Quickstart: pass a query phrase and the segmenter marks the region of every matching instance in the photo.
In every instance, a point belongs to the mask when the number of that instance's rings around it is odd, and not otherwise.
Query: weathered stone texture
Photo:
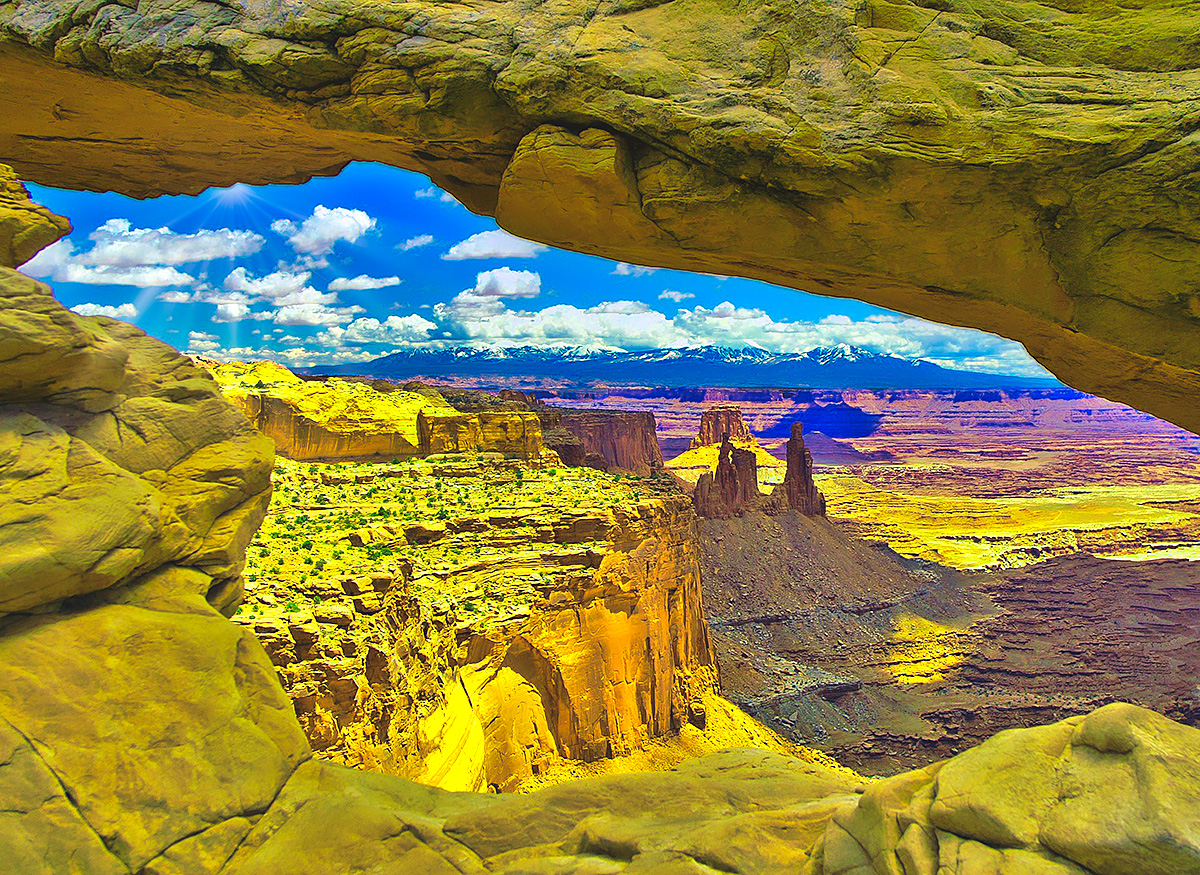
[[[1200,429],[1195,399],[1200,391],[1200,261],[1193,257],[1200,220],[1200,62],[1194,37],[1200,18],[1187,0],[1071,4],[1001,0],[774,4],[687,0],[666,3],[444,4],[342,0],[315,5],[148,2],[100,7],[75,0],[19,0],[0,7],[5,89],[0,96],[0,151],[28,180],[145,195],[235,182],[284,182],[335,171],[349,160],[375,160],[425,172],[467,204],[522,236],[630,262],[751,277],[812,291],[853,297],[946,323],[976,327],[1017,339],[1065,382]]]

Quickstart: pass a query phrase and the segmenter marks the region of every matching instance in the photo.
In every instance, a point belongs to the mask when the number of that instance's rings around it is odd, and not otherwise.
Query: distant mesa
[[[227,398],[242,410],[256,427],[275,441],[277,453],[295,460],[351,460],[375,458],[404,458],[434,454],[495,452],[526,460],[540,460],[546,453],[537,414],[520,410],[460,412],[437,391],[423,386],[400,387],[386,382],[345,379],[304,379],[274,362],[240,363],[204,362]]]
[[[716,405],[702,413],[698,435],[692,440],[691,449],[695,449],[703,446],[720,445],[726,437],[734,443],[757,445],[757,442],[744,421],[740,407],[736,405]]]

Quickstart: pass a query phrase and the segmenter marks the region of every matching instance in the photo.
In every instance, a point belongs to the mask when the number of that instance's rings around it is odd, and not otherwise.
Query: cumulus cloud
[[[136,265],[128,266],[88,264],[85,260],[87,253],[76,255],[73,244],[68,240],[59,240],[39,253],[22,266],[22,271],[30,276],[62,282],[97,285],[126,285],[147,288],[194,283],[194,277],[171,266],[153,265]]]
[[[308,271],[297,271],[290,269],[281,269],[257,278],[250,275],[244,267],[237,267],[225,279],[224,286],[228,290],[242,292],[254,296],[275,299],[297,292],[305,288],[312,274]]]
[[[618,262],[611,273],[620,276],[632,276],[639,277],[648,275],[654,273],[656,268],[630,264],[622,262]]]
[[[300,224],[290,220],[277,220],[271,224],[271,230],[287,238],[288,243],[299,253],[311,256],[323,256],[332,252],[335,244],[340,241],[354,242],[376,227],[376,220],[361,210],[340,207],[330,208],[318,204],[314,209],[313,213]]]
[[[175,232],[168,227],[137,229],[126,219],[113,217],[89,235],[94,244],[91,250],[78,256],[80,263],[95,266],[128,267],[140,265],[175,265],[226,258],[242,257],[258,252],[265,242],[263,236],[247,230],[217,229],[184,234]]]
[[[513,270],[507,267],[502,267],[478,273],[475,286],[471,291],[475,296],[501,298],[529,298],[538,297],[541,289],[541,279],[539,274],[531,271]]]
[[[295,303],[286,303],[276,309],[271,317],[276,324],[290,326],[335,326],[350,321],[356,314],[364,312],[363,308],[357,305],[342,307],[332,307],[323,302],[297,302]]]
[[[398,244],[397,248],[403,251],[408,251],[427,246],[436,241],[432,234],[422,234],[407,239],[403,243]]]
[[[335,344],[353,343],[358,344],[377,343],[399,345],[404,345],[422,342],[428,340],[430,332],[437,328],[436,323],[414,314],[406,316],[391,316],[382,322],[373,318],[364,318],[356,319],[344,328],[332,328],[322,336]]]
[[[449,203],[456,204],[460,202],[452,195],[434,186],[430,186],[414,192],[414,197],[421,199],[431,199],[436,198],[443,203]]]
[[[661,300],[669,300],[678,303],[696,296],[692,293],[684,292],[673,290],[665,290],[657,296]]]
[[[133,303],[126,303],[115,306],[92,303],[84,303],[69,308],[74,312],[83,316],[105,316],[126,321],[135,319],[139,315],[137,309]]]
[[[331,281],[327,287],[332,291],[355,290],[372,290],[399,285],[402,281],[399,276],[383,277],[373,277],[363,274],[352,278],[338,277]]]
[[[535,258],[540,253],[548,249],[546,246],[519,238],[503,230],[490,230],[475,234],[456,244],[440,257],[444,260],[458,260],[500,258]]]
[[[197,331],[190,331],[188,335],[187,351],[193,354],[204,354],[211,353],[220,349],[219,339],[216,335]]]
[[[493,300],[492,310],[484,312],[460,307],[440,305],[433,310],[438,318],[444,318],[453,337],[475,341],[526,344],[564,344],[629,348],[655,348],[683,345],[683,339],[670,320],[663,314],[639,302],[629,301],[608,302],[587,308],[559,304],[533,311],[512,310],[504,306],[502,302]]]
[[[192,294],[181,290],[170,290],[157,295],[159,301],[172,304],[181,303],[187,303],[193,300]]]

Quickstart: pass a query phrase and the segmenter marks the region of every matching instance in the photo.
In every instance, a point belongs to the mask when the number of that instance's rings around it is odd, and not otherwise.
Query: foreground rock
[[[56,215],[31,200],[28,192],[10,167],[0,163],[0,267],[17,267],[30,259],[39,251],[71,231],[68,219]]]
[[[738,9],[685,3],[598,6],[579,0],[532,8],[516,0],[491,4],[485,17],[471,6],[412,2],[372,7],[350,0],[286,10],[279,4],[144,3],[97,13],[82,0],[20,0],[0,8],[5,89],[0,96],[0,150],[26,179],[63,186],[118,190],[139,196],[241,182],[292,182],[363,159],[424,171],[466,204],[521,236],[636,263],[745,276],[824,293],[856,297],[899,311],[1014,337],[1065,382],[1200,430],[1200,317],[1195,302],[1200,264],[1192,255],[1200,219],[1200,200],[1190,182],[1200,164],[1195,119],[1200,100],[1195,10],[1172,0],[1146,0],[1131,7],[949,0],[935,8],[904,2]]]

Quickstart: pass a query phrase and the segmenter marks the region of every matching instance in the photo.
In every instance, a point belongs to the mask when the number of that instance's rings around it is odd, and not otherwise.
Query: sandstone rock
[[[538,410],[544,425],[549,423],[558,435],[557,440],[547,445],[559,453],[565,463],[578,466],[584,465],[618,473],[628,473],[644,476],[663,469],[663,461],[658,442],[653,414],[642,411],[605,411],[575,410],[547,407]]]
[[[419,446],[423,454],[445,454],[495,452],[527,460],[540,460],[543,452],[540,424],[536,415],[531,413],[482,411],[474,414],[422,411],[418,418]]]
[[[125,582],[170,563],[204,572],[214,605],[229,610],[239,597],[244,550],[265,512],[270,486],[270,444],[221,398],[213,382],[170,348],[130,326],[109,319],[78,317],[55,302],[47,287],[13,271],[0,268],[0,403],[0,497],[0,573],[7,582],[0,597],[0,612],[24,610]]]
[[[32,258],[37,252],[70,232],[71,226],[68,220],[33,202],[25,188],[10,167],[0,163],[0,267],[15,268]]]
[[[813,464],[811,454],[804,445],[802,424],[797,422],[792,425],[791,434],[786,446],[787,464],[785,479],[773,490],[766,507],[769,512],[781,512],[788,509],[795,509],[808,516],[825,516],[825,499],[816,486],[813,477]]]
[[[692,494],[693,502],[699,515],[708,518],[728,518],[759,508],[763,500],[758,488],[755,452],[733,446],[727,435],[721,442],[717,465],[713,472],[706,472],[701,475]]]
[[[741,408],[736,405],[718,405],[703,411],[697,436],[692,440],[690,448],[695,449],[703,446],[720,445],[726,437],[733,443],[753,445],[757,443],[743,420]]]
[[[1193,189],[1172,194],[1197,168],[1195,14],[1172,0],[1145,0],[1134,8],[1030,3],[1016,12],[1003,0],[928,6],[878,0],[846,7],[816,4],[744,14],[717,6],[620,4],[598,10],[580,0],[531,9],[513,0],[494,5],[483,20],[467,6],[423,4],[404,12],[347,1],[292,12],[281,25],[275,5],[188,5],[187,26],[176,26],[178,8],[149,3],[93,16],[79,0],[22,1],[0,11],[5,91],[0,97],[0,149],[26,179],[69,187],[112,188],[138,196],[242,182],[287,182],[334,171],[349,160],[382,160],[427,173],[471,207],[524,237],[641,264],[740,275],[869,301],[892,309],[1012,336],[1067,383],[1199,428],[1200,322],[1192,296],[1200,268],[1190,254],[1200,211]]]
[[[390,459],[420,454],[417,420],[420,410],[453,410],[438,394],[397,391],[379,391],[381,387],[361,381],[333,378],[325,380],[304,380],[276,362],[205,363],[228,399],[238,406],[258,429],[275,441],[277,452],[289,458],[333,460],[377,457]]]

